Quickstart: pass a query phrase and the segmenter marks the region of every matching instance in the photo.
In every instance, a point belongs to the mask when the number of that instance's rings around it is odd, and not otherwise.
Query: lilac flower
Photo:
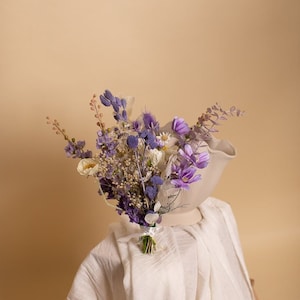
[[[78,158],[88,158],[92,157],[92,151],[89,150],[85,151],[84,150],[85,145],[85,141],[78,141],[76,144],[76,142],[72,140],[73,141],[68,141],[68,143],[66,147],[64,149],[66,153],[67,157]]]
[[[92,151],[88,150],[86,151],[82,151],[81,156],[81,158],[91,158],[93,155]]]
[[[121,107],[122,105],[123,109],[126,109],[127,103],[127,101],[126,100],[122,98],[120,101],[121,103]]]
[[[120,119],[124,120],[127,120],[127,112],[128,111],[124,110],[121,112],[121,116],[122,118]]]
[[[145,193],[147,197],[151,200],[154,200],[158,192],[158,191],[157,187],[153,186],[146,186]]]
[[[114,101],[114,97],[110,91],[109,90],[105,90],[104,94],[102,95],[100,95],[100,99],[102,104],[105,106],[111,106],[112,101]]]
[[[175,117],[172,122],[172,130],[178,134],[180,135],[184,135],[189,133],[190,131],[190,129],[188,125],[184,120],[185,119],[181,118]]]
[[[204,151],[205,152],[201,152],[198,156],[198,157],[197,161],[194,164],[197,168],[202,169],[206,167],[207,167],[208,163],[209,163],[209,159],[210,157],[208,152]]]
[[[68,142],[67,146],[64,149],[66,153],[67,156],[69,157],[73,157],[76,152],[75,151],[75,147],[74,143]],[[75,157],[77,157],[76,155]]]
[[[155,175],[153,176],[152,176],[150,180],[151,180],[151,182],[155,185],[161,185],[163,184],[163,180],[160,176],[156,175]]]
[[[121,110],[123,111],[119,112],[119,106],[116,106],[115,113],[114,112],[114,117],[117,122],[122,121],[127,121],[127,114],[126,110]]]
[[[83,149],[85,146],[85,141],[83,141],[79,140],[81,141],[77,141],[76,147],[79,149]]]
[[[97,149],[100,149],[102,146],[103,145],[110,141],[110,139],[107,133],[102,131],[103,130],[99,130],[97,133],[96,146]]]
[[[203,152],[199,154],[195,154],[193,151],[192,147],[188,144],[184,144],[184,149],[179,149],[178,152],[183,158],[190,162],[195,166],[200,169],[205,168],[208,164],[209,156],[208,152]]]
[[[127,144],[129,147],[129,148],[133,149],[137,148],[138,144],[138,137],[136,136],[131,135],[129,136],[128,136],[127,140]]]
[[[143,116],[143,121],[146,129],[150,129],[154,131],[158,131],[159,129],[159,123],[158,123],[153,115],[149,113],[144,113]]]
[[[139,132],[141,129],[141,123],[137,120],[136,120],[132,122],[132,129],[137,132]]]
[[[156,198],[158,191],[158,185],[162,185],[163,184],[163,180],[160,176],[156,175],[155,175],[150,178],[150,179],[147,186],[146,185],[145,193],[147,197],[151,200],[154,200]]]
[[[158,147],[159,145],[158,140],[157,142],[156,136],[152,134],[149,130],[144,130],[140,133],[140,137],[144,139],[146,144],[151,148],[149,149],[153,149]]]
[[[148,225],[144,219],[144,212],[140,210],[135,206],[131,204],[130,198],[129,198],[126,196],[121,196],[118,202],[117,208],[118,207],[117,211],[120,213],[124,212],[123,211],[128,215],[130,222],[132,222],[143,226],[147,226]]]
[[[117,141],[113,140],[113,138],[109,136],[109,134],[100,130],[97,133],[98,136],[96,140],[96,145],[97,149],[104,149],[106,153],[106,155],[110,157],[114,155],[116,150],[115,150],[117,145]]]
[[[114,115],[114,119],[118,122],[122,120],[120,119],[122,119],[120,114],[119,113],[115,113]]]
[[[171,184],[172,184],[177,188],[189,189],[189,185],[192,183],[197,181],[201,179],[201,177],[199,174],[195,176],[196,168],[192,167],[189,167],[179,171],[177,175],[179,177],[171,180]]]
[[[113,102],[112,100],[111,102],[112,106],[115,112],[118,113],[119,111],[120,106],[121,108],[121,102],[119,98],[117,97],[115,97]]]
[[[127,103],[125,99],[121,99],[112,95],[112,94],[109,90],[105,90],[104,94],[100,96],[101,103],[105,106],[112,106],[114,111],[114,116],[115,120],[119,121],[121,120],[126,121],[127,119],[126,105]],[[122,106],[122,110],[120,113],[120,109]]]
[[[128,215],[130,222],[138,224],[142,226],[146,226],[148,225],[144,219],[144,217],[141,213],[136,207],[132,206],[130,206],[126,211],[125,213]]]
[[[176,179],[178,178],[178,174],[180,174],[184,171],[183,170],[190,168],[188,167],[191,167],[190,163],[187,160],[183,159],[179,159],[172,164],[171,169],[172,175],[172,179]]]

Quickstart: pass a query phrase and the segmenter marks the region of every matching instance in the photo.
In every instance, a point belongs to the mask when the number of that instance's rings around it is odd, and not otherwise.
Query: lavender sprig
[[[46,117],[47,123],[47,124],[52,125],[52,130],[54,130],[57,135],[62,135],[67,142],[68,140],[68,144],[67,144],[64,149],[67,156],[67,157],[78,158],[88,158],[92,157],[92,151],[88,150],[84,150],[85,145],[85,141],[81,140],[77,141],[76,140],[75,138],[69,138],[69,137],[66,133],[65,129],[61,128],[59,123],[56,119],[52,120],[48,116]]]

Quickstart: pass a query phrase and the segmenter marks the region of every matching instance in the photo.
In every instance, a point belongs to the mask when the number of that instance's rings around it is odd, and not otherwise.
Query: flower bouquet
[[[182,118],[176,117],[165,127],[161,128],[159,123],[151,113],[145,112],[135,120],[129,120],[127,112],[127,101],[123,98],[116,97],[107,90],[98,98],[95,94],[90,102],[90,109],[94,111],[94,115],[97,120],[96,153],[85,148],[85,141],[69,137],[57,121],[47,117],[47,123],[52,125],[53,130],[62,135],[67,142],[65,149],[66,156],[79,159],[77,170],[80,175],[95,177],[99,185],[99,194],[104,197],[107,204],[114,207],[119,215],[124,213],[129,217],[129,221],[140,225],[145,230],[140,239],[139,244],[143,253],[152,253],[156,250],[155,231],[156,225],[161,221],[163,214],[167,213],[176,208],[174,204],[177,197],[182,189],[188,189],[191,184],[202,179],[197,170],[207,167],[209,160],[209,154],[204,150],[206,143],[211,137],[211,133],[215,132],[220,120],[225,120],[230,116],[238,116],[243,113],[238,109],[232,106],[229,110],[223,110],[217,103],[209,108],[198,119],[195,125],[191,127]],[[112,113],[117,125],[106,128],[102,118],[102,107],[112,108]]]

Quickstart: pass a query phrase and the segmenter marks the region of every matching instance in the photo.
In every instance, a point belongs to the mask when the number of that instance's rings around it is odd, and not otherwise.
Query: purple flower
[[[132,122],[132,129],[137,132],[139,132],[141,129],[141,123],[137,120],[136,120]]]
[[[138,209],[137,207],[131,204],[130,198],[127,198],[129,197],[122,195],[118,201],[117,210],[120,215],[123,212],[128,215],[130,222],[132,222],[143,226],[147,226],[148,225],[144,219],[144,214],[143,210]]]
[[[156,175],[155,175],[153,176],[152,176],[150,180],[151,180],[151,182],[155,185],[161,185],[163,184],[163,180],[160,176]]]
[[[207,166],[209,162],[209,157],[210,159],[209,153],[205,151],[205,152],[200,153],[198,156],[198,158],[195,164],[196,167],[201,169],[207,167]]]
[[[102,95],[100,95],[100,99],[102,104],[105,106],[111,106],[112,101],[114,101],[114,97],[110,91],[109,90],[105,90],[104,94]]]
[[[150,129],[154,131],[158,131],[159,129],[159,123],[158,123],[153,115],[149,113],[144,113],[143,116],[143,121],[146,129]]]
[[[91,158],[93,156],[92,151],[88,150],[83,152],[82,151],[81,158]]]
[[[96,145],[97,149],[100,149],[102,145],[104,145],[108,143],[112,140],[107,133],[100,130],[97,133]]]
[[[143,130],[140,134],[140,136],[150,148],[151,149],[157,148],[159,145],[159,143],[157,141],[156,136],[152,134],[149,130]]]
[[[114,118],[118,123],[121,119],[121,115],[119,113],[115,113],[114,116]]]
[[[69,142],[68,142],[67,146],[63,149],[65,150],[67,156],[69,157],[73,157],[73,156],[75,152],[75,145],[73,143]]]
[[[178,173],[177,176],[179,177],[171,180],[171,184],[172,184],[177,188],[189,189],[189,185],[192,183],[197,181],[200,180],[201,176],[198,174],[199,175],[195,175],[196,169],[193,167],[189,167],[182,170],[180,168]]]
[[[158,192],[157,188],[154,186],[146,186],[145,193],[150,200],[154,200]]]
[[[184,147],[184,149],[179,149],[178,152],[182,157],[191,163],[198,168],[201,168],[199,169],[205,168],[208,164],[209,156],[208,152],[201,152],[200,154],[196,154],[194,153],[192,148],[189,144],[185,144]]]
[[[112,106],[115,112],[118,113],[119,111],[120,106],[121,108],[121,102],[119,98],[117,97],[115,97],[113,101],[111,101]]]
[[[138,144],[138,138],[137,136],[129,135],[127,138],[127,144],[129,148],[133,149],[137,148]]]
[[[122,120],[127,120],[127,112],[128,111],[124,110],[121,112]]]
[[[79,149],[83,149],[85,146],[85,141],[83,141],[79,140],[81,141],[77,141],[76,147]]]
[[[85,141],[79,141],[76,143],[74,139],[74,141],[72,140],[73,141],[68,141],[68,143],[66,147],[64,149],[66,153],[67,157],[78,158],[88,158],[92,157],[92,151],[89,150],[85,151],[84,150],[85,145]]]
[[[115,154],[116,150],[115,150],[117,145],[115,141],[109,136],[109,134],[100,130],[97,133],[98,137],[96,140],[96,145],[97,149],[104,149],[106,153],[107,156],[112,156]]]
[[[144,139],[145,142],[150,148],[151,149],[157,148],[159,145],[159,143],[157,141],[156,136],[152,134],[149,130],[144,130],[140,133],[140,137]]]
[[[130,222],[138,224],[142,226],[146,226],[148,225],[144,219],[143,214],[142,216],[140,212],[136,207],[132,206],[125,212],[128,215]]]
[[[122,108],[123,106],[123,109],[126,109],[127,101],[126,100],[122,98],[120,101],[121,103]]]
[[[127,119],[126,105],[127,103],[125,99],[121,99],[117,97],[114,97],[110,91],[109,90],[105,90],[104,94],[100,96],[101,103],[105,106],[112,106],[114,111],[114,116],[115,120],[119,121],[122,120],[126,121]],[[122,110],[120,114],[120,110],[121,106],[123,110]]]
[[[180,135],[184,135],[189,133],[190,131],[190,129],[188,125],[184,120],[185,119],[181,118],[175,117],[172,122],[172,130],[178,134]]]

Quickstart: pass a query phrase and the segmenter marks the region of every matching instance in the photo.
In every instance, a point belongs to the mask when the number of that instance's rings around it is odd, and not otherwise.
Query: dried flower
[[[130,221],[150,229],[160,222],[162,215],[176,208],[173,201],[167,201],[167,205],[162,205],[158,195],[166,195],[171,199],[175,199],[181,189],[189,189],[189,185],[201,179],[200,175],[195,171],[205,168],[209,162],[209,154],[205,151],[200,151],[210,138],[211,133],[216,131],[215,126],[219,125],[219,120],[226,120],[228,116],[241,115],[241,111],[233,107],[229,111],[225,111],[217,104],[207,109],[206,113],[202,114],[195,125],[191,128],[182,118],[176,117],[172,120],[170,131],[160,130],[160,124],[151,113],[143,113],[141,117],[136,120],[130,121],[126,110],[127,104],[125,99],[116,97],[107,89],[97,102],[95,94],[90,102],[90,108],[94,113],[99,129],[97,133],[96,142],[97,154],[85,149],[85,141],[68,137],[65,131],[56,120],[52,121],[47,116],[47,121],[56,133],[62,135],[67,142],[65,149],[67,157],[80,158],[77,170],[81,175],[95,177],[99,185],[99,194],[105,196],[107,204],[112,199],[116,200],[116,211],[120,214],[124,213],[128,215]],[[116,121],[116,126],[106,128],[102,120],[101,105],[112,109],[113,116]],[[152,234],[147,233],[141,237],[143,253],[150,253],[155,249],[156,243]]]

